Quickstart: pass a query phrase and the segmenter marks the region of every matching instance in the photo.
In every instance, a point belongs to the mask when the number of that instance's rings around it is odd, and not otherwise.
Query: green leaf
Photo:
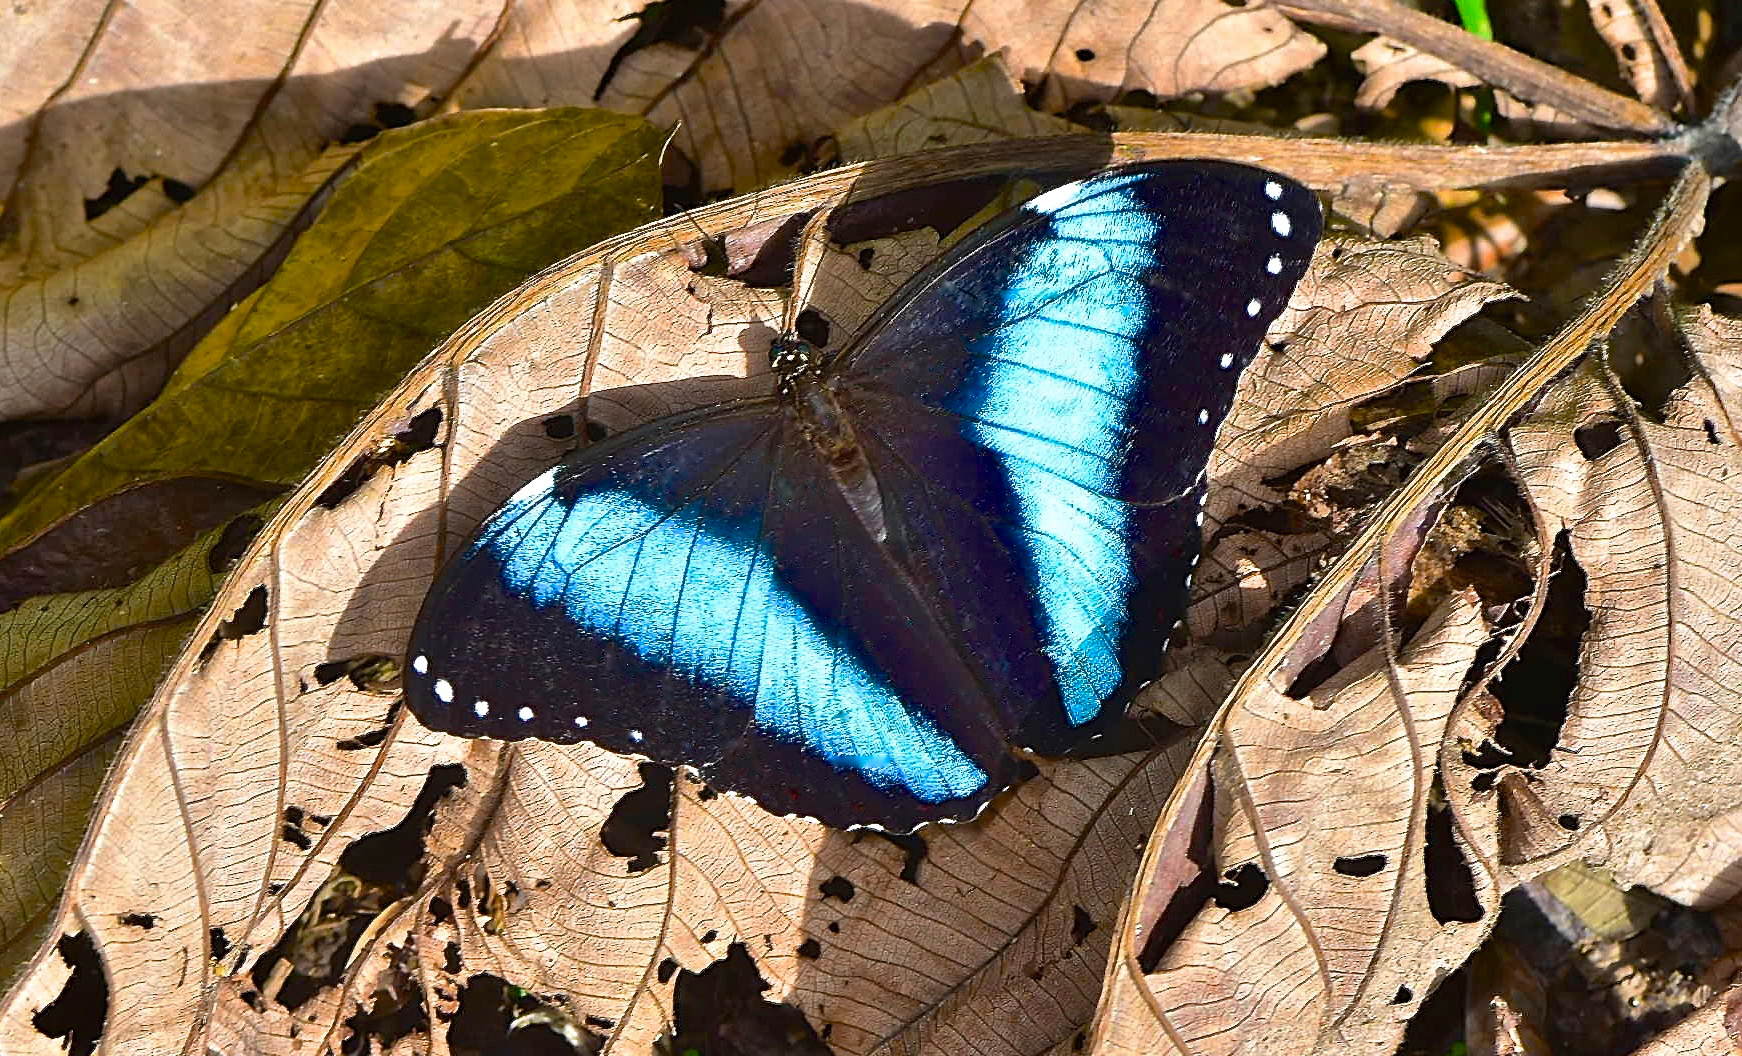
[[[661,196],[658,158],[664,135],[640,119],[577,107],[545,111],[467,111],[383,134],[375,140],[267,285],[236,307],[189,355],[154,402],[0,518],[0,554],[38,538],[82,508],[142,483],[189,477],[285,486],[298,481],[411,367],[468,318],[548,264],[656,216]]]
[[[91,806],[129,722],[148,698],[214,595],[229,561],[277,505],[275,500],[214,529],[129,586],[33,598],[0,615],[0,987],[35,952],[85,828]]]

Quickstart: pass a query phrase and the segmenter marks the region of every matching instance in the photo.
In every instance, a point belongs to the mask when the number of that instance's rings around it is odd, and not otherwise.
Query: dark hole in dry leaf
[[[1001,176],[988,176],[933,184],[850,203],[832,211],[826,221],[828,235],[837,245],[850,245],[929,227],[941,236],[952,232],[994,200],[1005,189],[1006,179]]]
[[[1073,1036],[1071,1044],[1071,1048],[1073,1052],[1080,1052],[1084,1051],[1087,1041],[1086,1034],[1080,1031]]]
[[[840,921],[832,921],[827,926],[827,930],[834,934],[839,934],[841,931]]]
[[[342,678],[347,678],[356,690],[377,693],[398,693],[400,672],[398,658],[384,654],[363,654],[324,662],[316,665],[312,673],[319,686],[330,685]]]
[[[631,874],[647,870],[658,864],[658,853],[667,847],[665,833],[671,825],[671,799],[673,771],[670,767],[644,762],[637,766],[642,785],[619,798],[601,827],[599,839],[608,852],[616,857],[629,859],[628,870]]]
[[[830,1051],[797,1007],[767,1000],[761,995],[769,988],[743,943],[732,943],[725,956],[700,972],[680,971],[673,992],[674,1021],[669,1051],[680,1053],[693,1049],[708,1056],[831,1056]]]
[[[460,991],[458,1007],[448,1028],[449,1051],[458,1056],[595,1056],[603,1047],[606,1037],[575,1022],[567,1008],[555,1000],[547,1000],[494,975],[482,974],[471,976]]]
[[[149,930],[155,927],[158,918],[155,914],[140,912],[132,912],[119,915],[119,922],[124,925]]]
[[[413,416],[401,427],[392,431],[378,443],[374,450],[354,460],[339,477],[315,499],[315,507],[331,509],[338,506],[381,469],[403,463],[419,452],[432,448],[443,420],[443,412],[440,406],[433,406]]]
[[[450,974],[458,974],[462,968],[462,951],[459,943],[455,941],[450,941],[445,944],[443,952],[443,970]]]
[[[718,932],[713,929],[708,929],[702,936],[700,940],[701,944],[705,946],[715,941],[718,936]]]
[[[1578,657],[1592,618],[1584,600],[1589,580],[1571,551],[1569,533],[1563,529],[1555,538],[1553,563],[1543,611],[1520,650],[1489,688],[1505,714],[1493,733],[1491,747],[1498,749],[1484,758],[1468,757],[1474,766],[1496,766],[1495,759],[1517,766],[1539,768],[1547,765],[1567,719],[1569,700],[1578,680]]]
[[[1413,991],[1407,986],[1400,986],[1390,1003],[1396,1005],[1402,1005],[1410,1003],[1414,998]]]
[[[384,908],[413,891],[422,880],[427,867],[424,851],[437,806],[451,791],[466,784],[466,768],[457,764],[434,765],[407,815],[393,828],[365,835],[351,844],[341,855],[334,873],[311,898],[302,915],[258,961],[249,976],[262,993],[290,1010],[298,1009],[325,987],[337,982],[357,940]]]
[[[335,749],[342,751],[358,751],[376,748],[384,743],[391,728],[389,724],[363,732],[355,736],[339,739],[335,743]],[[398,710],[397,702],[390,711],[389,722],[393,711]]]
[[[602,424],[594,421],[588,421],[585,426],[585,437],[590,442],[599,442],[609,437],[610,433],[609,428]]]
[[[265,522],[258,514],[246,513],[232,519],[225,527],[207,553],[207,568],[216,575],[229,571],[242,556],[248,546]]]
[[[1577,427],[1574,432],[1575,443],[1583,456],[1590,461],[1595,461],[1621,444],[1621,426],[1618,421],[1611,419],[1604,419]]]
[[[150,181],[150,177],[143,175],[130,177],[121,167],[115,167],[109,175],[105,189],[97,197],[84,199],[84,216],[87,222],[95,220],[120,204]]]
[[[212,958],[220,962],[227,956],[231,949],[231,945],[222,927],[211,927],[208,933],[208,938]]]
[[[60,1040],[63,1049],[71,1056],[92,1056],[103,1034],[108,1008],[109,994],[102,959],[96,944],[85,931],[63,935],[57,940],[56,951],[70,972],[59,994],[32,1016],[32,1025],[44,1036]]]
[[[1466,1005],[1469,994],[1465,968],[1458,968],[1434,986],[1411,1015],[1401,1043],[1396,1050],[1399,1056],[1443,1056],[1463,1049]]]
[[[1097,929],[1098,925],[1091,914],[1080,905],[1073,905],[1073,920],[1071,932],[1073,946],[1079,946]]]
[[[1473,868],[1454,834],[1454,819],[1446,798],[1440,776],[1436,775],[1428,806],[1424,851],[1424,881],[1430,914],[1440,923],[1480,921],[1484,914],[1477,893]]]
[[[1581,826],[1581,819],[1577,814],[1567,813],[1562,813],[1557,819],[1557,823],[1564,829],[1568,831],[1577,831]]]
[[[418,114],[413,108],[397,101],[384,101],[373,104],[373,121],[353,123],[341,134],[338,141],[343,144],[352,144],[368,141],[384,130],[408,126],[418,119]]]
[[[1371,853],[1357,856],[1339,857],[1333,861],[1333,869],[1341,875],[1360,878],[1374,876],[1386,867],[1388,859],[1384,853]]]
[[[428,1035],[429,1017],[423,990],[405,963],[407,956],[403,951],[395,951],[389,970],[383,974],[375,989],[343,1023],[348,1032],[339,1049],[346,1056],[388,1052],[400,1040],[413,1034]]]
[[[1716,424],[1710,418],[1704,419],[1704,428],[1707,437],[1708,443],[1719,446],[1722,442],[1717,430]]]
[[[617,21],[636,21],[636,28],[629,38],[613,53],[592,96],[594,103],[601,99],[623,62],[633,53],[658,44],[668,44],[692,50],[701,50],[721,28],[725,17],[725,0],[654,0],[641,9],[620,17]]]
[[[258,632],[264,627],[269,611],[269,600],[267,588],[263,585],[258,585],[250,591],[243,604],[235,609],[230,618],[220,622],[219,626],[200,654],[199,661],[202,665],[212,656],[223,641],[234,641]]]
[[[195,187],[180,180],[168,177],[164,177],[161,184],[164,195],[174,203],[178,205],[185,204],[193,198],[198,191]]]
[[[1248,862],[1224,872],[1221,881],[1217,883],[1212,899],[1221,908],[1230,912],[1237,912],[1254,906],[1267,894],[1269,887],[1268,877],[1256,863]]]
[[[308,851],[313,845],[313,840],[298,827],[287,822],[281,826],[281,838],[301,851]]]
[[[438,924],[447,923],[453,923],[455,919],[452,904],[445,898],[439,895],[433,897],[429,900],[428,907],[432,921]]]
[[[828,345],[831,334],[831,328],[827,319],[819,312],[811,308],[807,308],[800,312],[795,322],[795,329],[800,337],[818,348],[822,348]]]
[[[928,851],[928,845],[924,837],[916,833],[898,835],[876,830],[868,830],[871,836],[889,843],[902,852],[903,862],[899,875],[902,880],[917,886],[919,882],[919,868],[926,858]]]
[[[678,962],[673,958],[668,956],[662,959],[656,970],[656,977],[661,984],[669,983],[679,968]]]
[[[614,1029],[616,1023],[613,1019],[592,1014],[589,1014],[584,1017],[584,1022],[591,1027],[595,1027],[606,1030]]]
[[[560,414],[546,418],[543,423],[543,431],[547,437],[558,440],[572,438],[576,432],[575,417],[571,414]]]
[[[849,902],[855,897],[856,887],[851,881],[841,875],[833,875],[826,880],[822,882],[819,889],[824,898],[834,898],[843,903]]]
[[[701,274],[734,279],[750,287],[769,288],[790,286],[793,276],[797,239],[811,216],[811,212],[802,212],[753,224],[724,234],[719,239],[704,242],[705,260],[691,265],[691,269]]]
[[[870,270],[875,259],[875,248],[867,246],[860,249],[856,256],[857,261],[861,269],[868,271]]]
[[[801,959],[814,960],[820,958],[822,950],[820,942],[813,938],[806,938],[797,948],[797,954]]]
[[[1078,61],[1085,62],[1093,61],[1097,55],[1091,48],[1080,48],[1075,50],[1074,54]]]

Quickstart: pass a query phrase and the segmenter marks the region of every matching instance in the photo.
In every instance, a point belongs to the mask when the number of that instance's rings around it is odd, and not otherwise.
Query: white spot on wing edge
[[[1279,210],[1273,213],[1271,217],[1271,225],[1276,234],[1283,237],[1288,237],[1292,232],[1292,223],[1287,214]]]
[[[1210,417],[1207,409],[1201,409],[1198,413],[1198,423],[1201,425],[1207,425]]]
[[[1219,362],[1220,369],[1225,370],[1231,369],[1234,363],[1234,357],[1232,353],[1225,352],[1222,355]]]
[[[432,688],[435,696],[444,703],[452,703],[454,696],[453,686],[446,679],[437,679],[434,683]]]
[[[578,728],[585,728],[588,724],[589,720],[584,716],[576,716],[573,721],[574,725]]]
[[[523,706],[518,709],[517,715],[519,719],[524,722],[529,721],[533,718],[534,712],[532,708],[528,706]]]
[[[1283,267],[1283,263],[1279,255],[1272,255],[1267,262],[1266,267],[1267,272],[1272,275],[1279,275]]]
[[[414,672],[419,675],[426,675],[429,670],[429,664],[427,656],[421,654],[414,658],[411,665]]]
[[[490,706],[487,700],[479,699],[474,703],[474,711],[478,718],[483,718],[489,715]]]
[[[630,740],[636,743],[641,743],[644,739],[644,735],[642,731],[638,729],[630,729],[629,734]]]
[[[1265,183],[1264,192],[1267,197],[1272,200],[1279,200],[1283,192],[1283,188],[1281,184],[1274,180],[1270,180]]]
[[[1256,317],[1262,309],[1261,301],[1255,298],[1248,301],[1246,308],[1246,312],[1249,317]]]

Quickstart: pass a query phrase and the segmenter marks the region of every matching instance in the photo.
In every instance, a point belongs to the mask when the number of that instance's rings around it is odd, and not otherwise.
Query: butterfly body
[[[1062,753],[1119,718],[1134,689],[1158,673],[1162,641],[1182,612],[1197,545],[1203,469],[1240,372],[1304,268],[1319,229],[1318,205],[1303,188],[1258,169],[1197,161],[1134,166],[1052,190],[993,223],[916,277],[832,358],[793,335],[770,347],[776,394],[671,417],[608,439],[529,483],[487,520],[432,587],[409,647],[408,704],[426,725],[462,735],[576,741],[694,768],[718,788],[748,795],[776,813],[905,830],[923,822],[971,817],[1018,776],[1024,752]]]

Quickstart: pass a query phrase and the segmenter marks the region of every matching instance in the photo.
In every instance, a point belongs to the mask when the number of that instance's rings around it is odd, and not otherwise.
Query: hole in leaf
[[[338,478],[321,493],[314,505],[319,508],[332,509],[340,505],[378,471],[384,468],[401,464],[416,454],[435,446],[435,439],[443,420],[443,411],[438,405],[419,413],[378,442],[374,450],[355,459]]]
[[[612,54],[592,96],[594,103],[600,100],[624,61],[634,53],[657,44],[668,44],[694,51],[702,49],[721,27],[725,17],[725,0],[652,0],[645,7],[622,17],[620,21],[636,20],[635,32]]]
[[[251,591],[241,606],[234,611],[229,619],[222,621],[213,636],[201,652],[199,660],[202,664],[215,653],[221,642],[237,640],[260,631],[265,625],[269,609],[267,588],[260,584]]]
[[[1574,440],[1582,455],[1589,461],[1595,461],[1621,444],[1621,424],[1613,419],[1606,419],[1577,427],[1574,432]]]
[[[384,693],[397,693],[400,673],[397,659],[384,654],[365,654],[346,658],[327,661],[316,665],[312,673],[317,683],[326,687],[341,678],[348,678],[353,687],[361,691]]]
[[[193,186],[182,181],[165,176],[160,184],[166,197],[177,205],[185,204],[195,196],[196,190]]]
[[[830,1051],[800,1010],[789,1004],[772,1002],[761,996],[769,988],[743,943],[732,943],[725,956],[698,973],[680,970],[673,992],[674,1021],[668,1051],[681,1054],[691,1050],[711,1056],[761,1056],[775,1050],[783,1056],[832,1056]]]
[[[341,1051],[347,1055],[389,1052],[398,1041],[415,1033],[428,1035],[430,1024],[423,988],[402,962],[404,955],[396,953],[387,972],[383,973],[376,987],[344,1022],[350,1032]]]
[[[608,852],[616,857],[629,859],[628,872],[632,874],[652,868],[659,863],[658,853],[668,845],[664,832],[670,828],[673,771],[670,767],[644,762],[637,767],[643,785],[619,798],[601,828],[600,840]]]
[[[140,912],[133,912],[120,915],[118,919],[122,925],[149,930],[155,927],[158,918],[155,914]]]
[[[1074,53],[1076,58],[1082,62],[1089,62],[1095,60],[1096,54],[1092,49],[1086,48],[1078,48]]]
[[[1391,1003],[1395,1005],[1401,1005],[1410,1003],[1414,998],[1413,993],[1410,988],[1406,986],[1401,986],[1394,996]]]
[[[567,439],[572,437],[576,434],[575,420],[573,414],[561,414],[546,418],[543,423],[543,429],[547,437],[554,439]]]
[[[212,956],[214,960],[222,961],[227,956],[231,949],[231,945],[222,927],[211,927],[208,936]]]
[[[1581,819],[1577,814],[1567,813],[1562,813],[1557,820],[1558,824],[1564,829],[1571,831],[1577,831],[1581,826]]]
[[[817,960],[821,954],[821,945],[815,938],[807,938],[798,947],[796,952],[799,957],[809,960]]]
[[[466,784],[466,769],[457,763],[433,766],[417,798],[405,817],[392,828],[360,837],[341,854],[335,871],[310,900],[302,915],[259,960],[249,975],[257,988],[281,1005],[293,1011],[340,979],[353,946],[383,909],[414,891],[426,873],[425,840],[434,823],[437,806],[454,789]],[[274,979],[279,962],[288,962],[290,970],[280,981]]]
[[[85,931],[64,935],[57,940],[56,951],[70,972],[59,994],[32,1016],[32,1024],[43,1036],[60,1040],[62,1048],[72,1056],[92,1056],[102,1036],[108,1010],[109,993],[101,956],[95,943]]]
[[[876,252],[874,247],[867,246],[860,249],[856,258],[859,265],[863,270],[869,271],[874,261]]]
[[[598,442],[607,438],[610,434],[610,430],[602,424],[594,421],[588,421],[585,426],[585,434],[588,442]]]
[[[899,875],[902,880],[917,886],[919,882],[919,868],[928,854],[928,845],[925,839],[916,833],[900,835],[888,833],[877,830],[869,830],[870,834],[893,845],[903,853],[904,859]]]
[[[87,222],[92,221],[119,205],[135,192],[149,182],[149,177],[142,176],[129,177],[121,167],[115,167],[109,176],[105,190],[94,198],[84,199],[84,216]]]
[[[1429,800],[1424,851],[1424,880],[1430,912],[1439,923],[1480,921],[1484,914],[1476,890],[1474,871],[1454,835],[1454,822],[1440,778],[1436,775]]]
[[[1092,916],[1081,905],[1073,905],[1072,946],[1079,946],[1095,931],[1098,925]]]
[[[229,571],[241,557],[264,523],[261,517],[252,513],[245,513],[229,521],[207,554],[207,566],[212,573],[219,574]]]
[[[1715,445],[1721,444],[1721,440],[1714,422],[1710,418],[1704,419],[1704,429],[1709,443]]]
[[[458,942],[450,941],[445,944],[443,970],[450,974],[458,974],[462,968],[461,948]]]
[[[606,1037],[577,1022],[560,1001],[544,999],[497,976],[482,973],[470,977],[460,991],[458,1005],[448,1029],[448,1048],[456,1056],[593,1056],[602,1050]]]
[[[1492,737],[1493,745],[1515,766],[1540,768],[1547,765],[1567,718],[1569,701],[1578,679],[1578,657],[1592,618],[1585,601],[1588,579],[1571,551],[1568,532],[1563,531],[1556,536],[1550,581],[1540,618],[1514,659],[1490,685],[1490,690],[1505,712]]]
[[[834,874],[820,885],[821,894],[826,898],[834,898],[843,903],[851,902],[856,893],[856,887],[851,881],[844,877]]]
[[[1373,853],[1364,855],[1338,858],[1333,862],[1333,868],[1339,874],[1352,877],[1368,877],[1376,874],[1383,870],[1387,863],[1387,856],[1381,853]]]
[[[658,981],[663,984],[669,982],[675,974],[679,967],[675,959],[668,956],[663,959],[658,966],[656,973]]]
[[[795,328],[799,337],[818,348],[824,347],[828,344],[831,333],[831,328],[826,318],[814,309],[807,308],[800,312],[795,322]]]
[[[1248,862],[1224,873],[1222,881],[1217,884],[1213,899],[1219,907],[1230,912],[1237,912],[1251,907],[1261,900],[1268,891],[1269,884],[1268,877],[1256,863]]]

